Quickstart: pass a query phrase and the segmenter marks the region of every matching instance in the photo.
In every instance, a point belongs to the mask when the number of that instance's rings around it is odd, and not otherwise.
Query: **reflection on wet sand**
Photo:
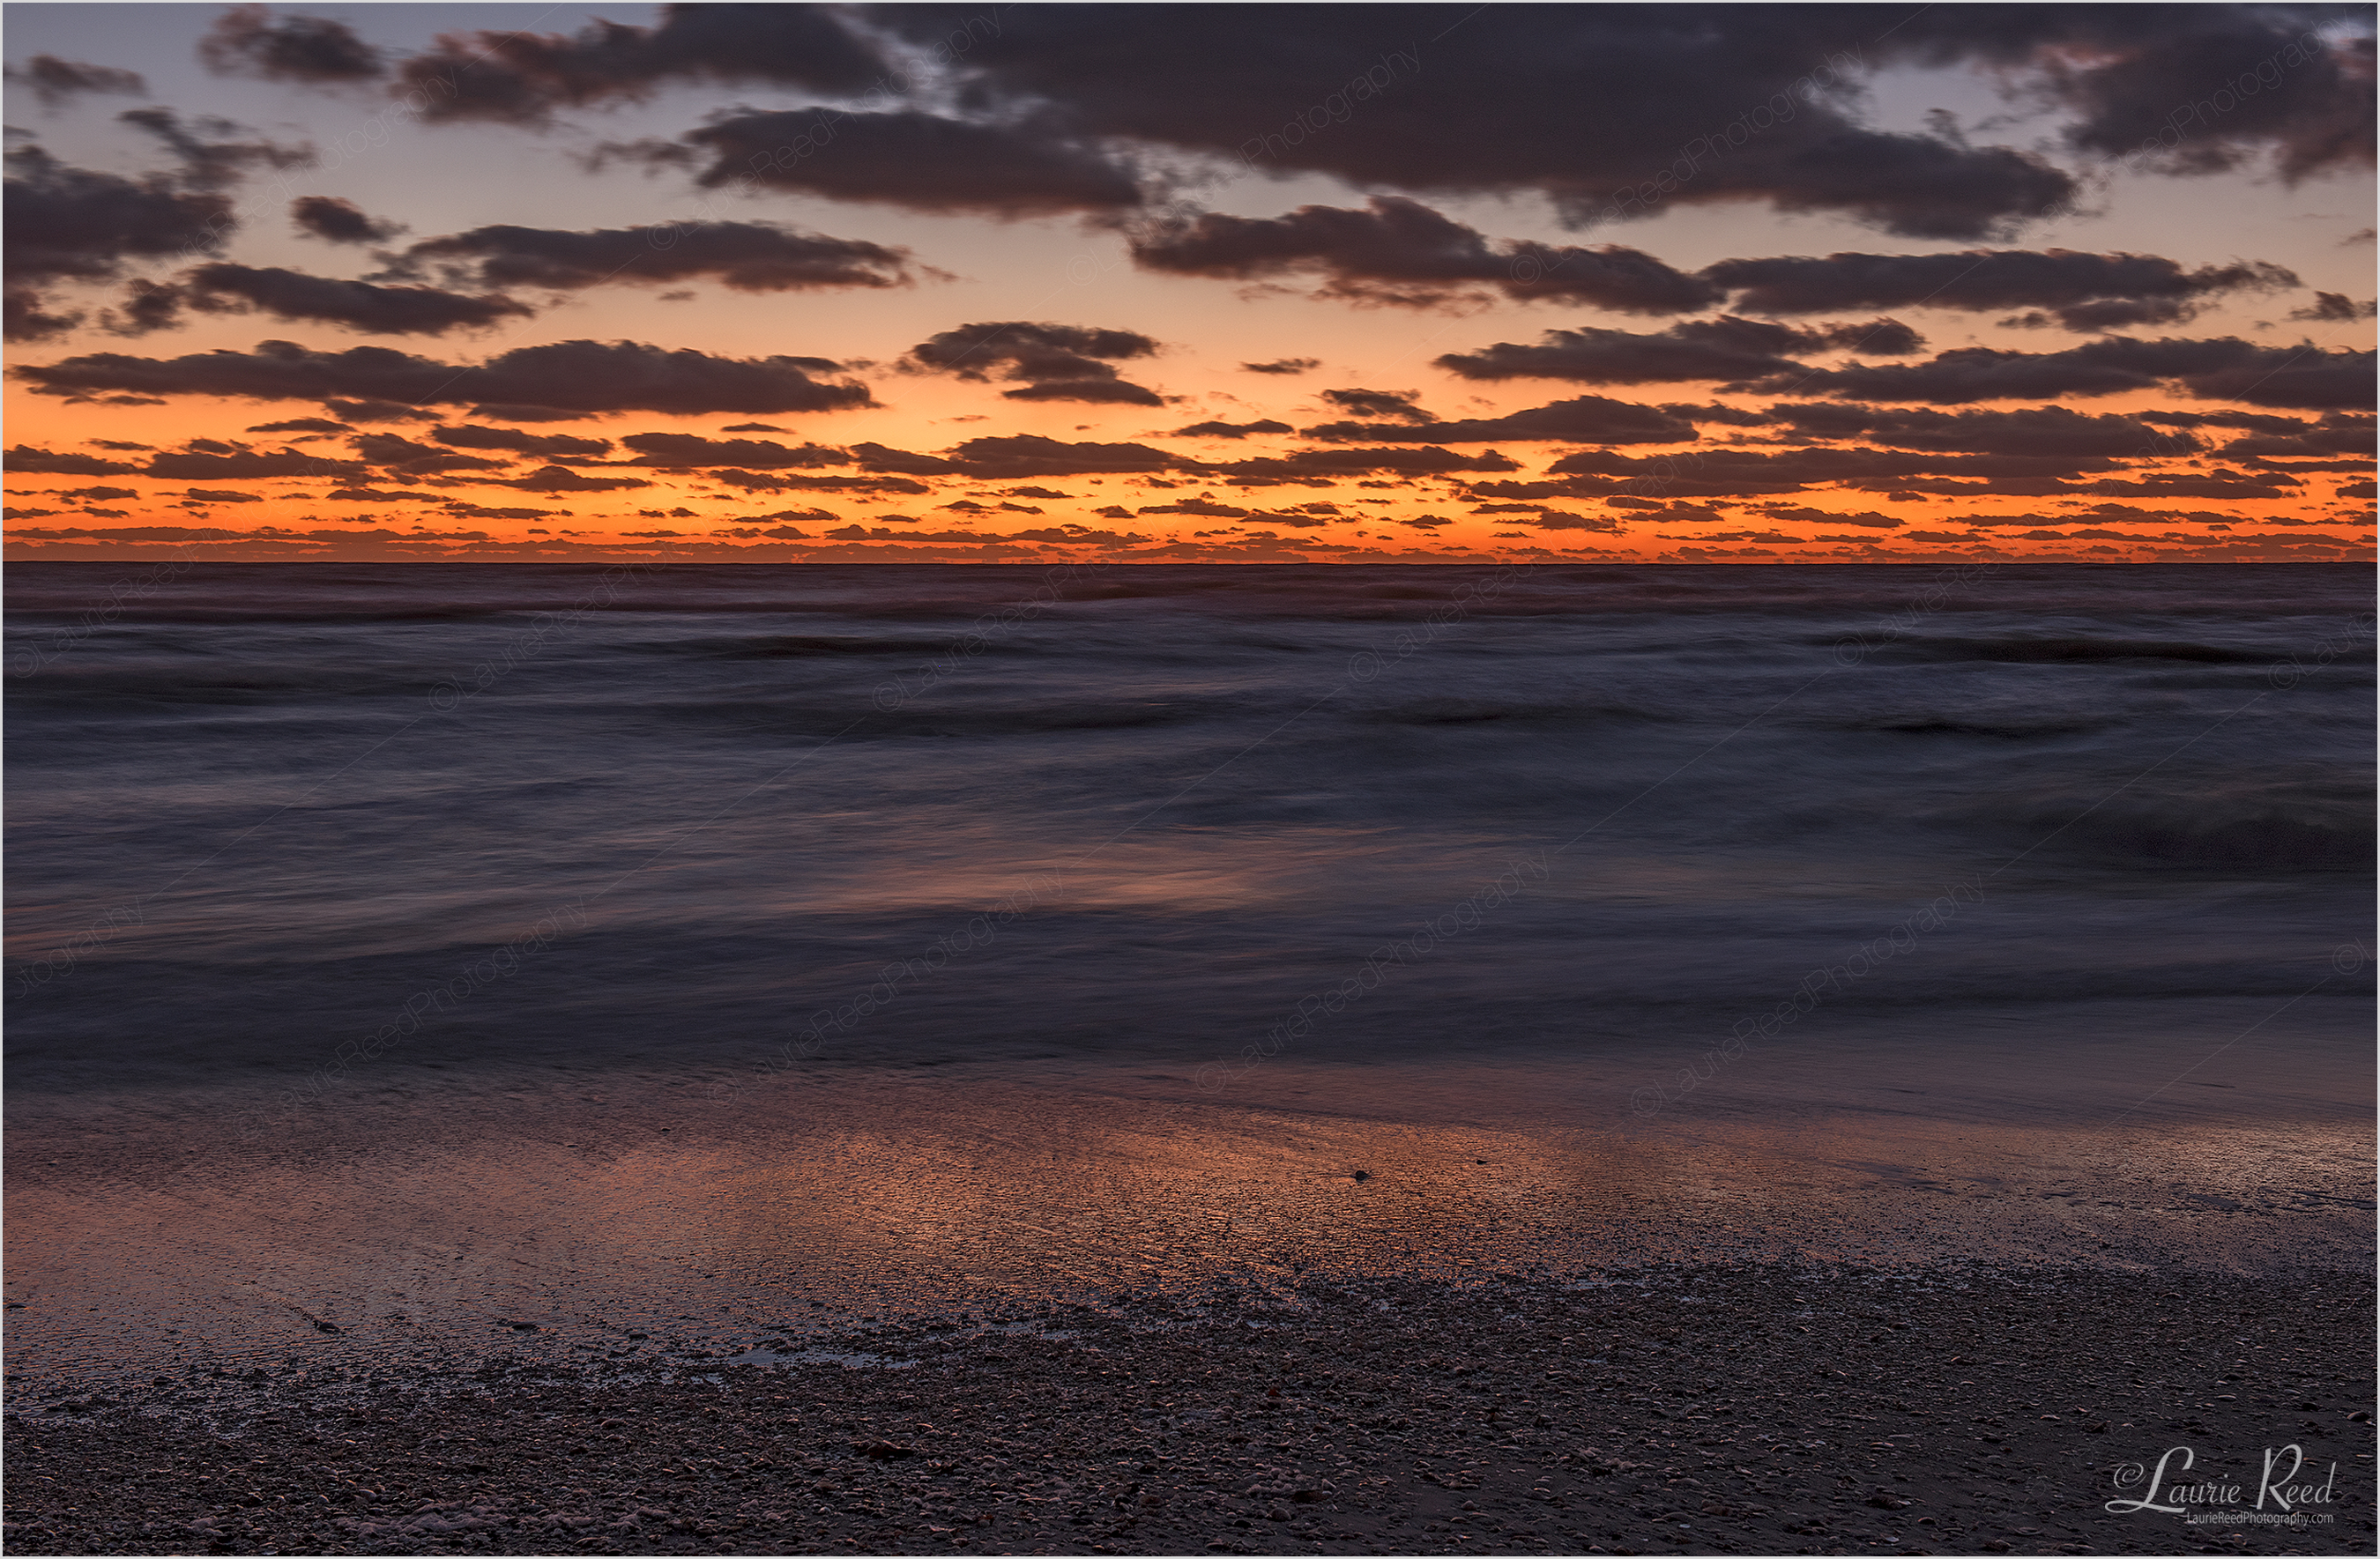
[[[17,1104],[8,1261],[11,1372],[70,1374],[298,1348],[472,1352],[531,1346],[613,1358],[667,1344],[728,1349],[865,1314],[1002,1308],[1038,1298],[1289,1283],[1308,1271],[1454,1279],[1512,1271],[1577,1274],[1660,1261],[2041,1262],[2259,1268],[2363,1262],[2372,1232],[2371,1128],[2344,1104],[2368,1094],[2367,1057],[2302,1035],[2212,1061],[2146,1107],[2126,1105],[2138,1051],[2073,1058],[2038,1098],[2008,1057],[1976,1051],[1917,1078],[1847,1044],[1763,1072],[1756,1063],[1648,1118],[1621,1106],[1636,1071],[1588,1064],[1335,1068],[1269,1061],[1216,1097],[1174,1077],[1082,1067],[1041,1077],[819,1068],[733,1090],[678,1076],[432,1078],[353,1098],[312,1130],[240,1147],[194,1097]]]

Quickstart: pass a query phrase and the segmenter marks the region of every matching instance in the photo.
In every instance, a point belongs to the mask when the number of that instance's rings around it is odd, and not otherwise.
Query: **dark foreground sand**
[[[835,1337],[846,1356],[722,1364],[688,1347],[590,1367],[542,1353],[538,1332],[468,1371],[435,1360],[302,1359],[23,1405],[8,1420],[8,1549],[24,1553],[2372,1553],[2372,1285],[2362,1275],[2136,1275],[1948,1264],[1917,1274],[1826,1266],[1666,1266],[1571,1280],[1512,1277],[1462,1285],[1308,1278],[1290,1290],[1052,1307],[1031,1315],[878,1323]],[[2152,1493],[2125,1475],[2179,1445],[2195,1454],[2189,1481],[2239,1490],[2217,1523],[2106,1505]],[[2267,1447],[2301,1446],[2291,1524],[2250,1525]]]

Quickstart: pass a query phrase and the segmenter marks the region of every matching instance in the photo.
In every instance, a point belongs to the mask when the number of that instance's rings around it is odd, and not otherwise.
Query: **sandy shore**
[[[878,1323],[726,1360],[640,1339],[632,1358],[575,1366],[519,1333],[523,1346],[480,1357],[377,1360],[323,1350],[239,1372],[192,1367],[142,1387],[57,1398],[9,1423],[9,1548],[34,1553],[808,1552],[1257,1553],[2371,1553],[2371,1286],[2362,1275],[2300,1273],[2277,1280],[2040,1268],[2020,1273],[1952,1263],[1912,1274],[1832,1266],[1670,1266],[1572,1281],[1328,1281],[994,1315]],[[2269,1525],[2108,1506],[2158,1493],[2125,1476],[2188,1445],[2193,1481],[2260,1493],[2265,1448],[2295,1444],[2305,1458]]]
[[[1344,1067],[1272,1061],[1215,1094],[1165,1072],[1077,1060],[1030,1068],[819,1066],[755,1087],[704,1070],[393,1070],[287,1130],[240,1139],[235,1091],[19,1093],[10,1101],[8,1541],[24,1552],[836,1551],[1519,1551],[1771,1552],[2372,1551],[2370,1056],[2277,1024],[2227,1047],[2220,1014],[2204,1035],[2117,1035],[2046,1058],[2024,1036],[1756,1057],[1654,1112],[1629,1107],[1649,1069],[1631,1056]],[[2190,1445],[2197,1471],[2254,1485],[2266,1448],[2338,1468],[2327,1524],[2216,1528],[2106,1509],[2119,1469]]]

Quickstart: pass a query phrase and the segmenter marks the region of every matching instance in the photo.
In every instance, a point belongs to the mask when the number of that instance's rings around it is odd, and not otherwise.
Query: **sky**
[[[2367,6],[334,6],[7,5],[6,555],[9,560],[1381,562],[1886,562],[1997,557],[2099,562],[2369,560],[2374,550],[2374,8]]]

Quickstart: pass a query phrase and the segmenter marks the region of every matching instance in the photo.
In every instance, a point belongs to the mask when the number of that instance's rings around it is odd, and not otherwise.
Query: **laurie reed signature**
[[[2246,1486],[2228,1478],[2205,1478],[2194,1482],[2180,1480],[2194,1469],[2197,1455],[2189,1445],[2177,1445],[2163,1453],[2153,1467],[2138,1463],[2119,1464],[2112,1472],[2115,1487],[2139,1492],[2107,1501],[2104,1508],[2111,1514],[2181,1514],[2191,1525],[2281,1525],[2298,1527],[2327,1523],[2333,1516],[2319,1507],[2335,1504],[2336,1460],[2318,1479],[2306,1476],[2307,1457],[2301,1446],[2292,1444],[2277,1448],[2263,1448],[2261,1471],[2251,1502]]]

